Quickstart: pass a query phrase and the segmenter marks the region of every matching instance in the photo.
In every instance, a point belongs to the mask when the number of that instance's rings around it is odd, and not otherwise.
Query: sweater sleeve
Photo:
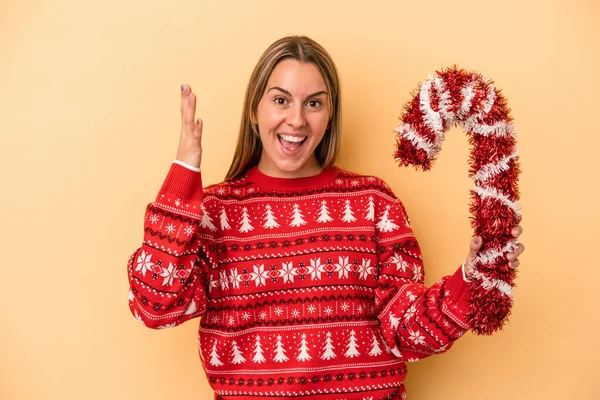
[[[469,284],[463,277],[463,270],[461,266],[451,275],[443,277],[428,288],[424,284],[424,272],[421,251],[411,228],[407,213],[399,199],[395,198],[383,205],[387,211],[386,218],[377,230],[379,274],[376,289],[376,303],[378,307],[382,334],[393,353],[407,361],[415,361],[450,349],[454,341],[463,335],[469,328],[468,310],[471,294]]]
[[[206,280],[208,268],[216,263],[216,255],[212,231],[207,227],[202,226],[203,199],[201,174],[177,163],[173,163],[155,201],[147,205],[144,221],[144,238],[141,246],[131,256],[128,263],[129,295],[129,307],[133,315],[146,326],[155,329],[173,327],[203,314],[206,310],[207,299],[206,292]]]

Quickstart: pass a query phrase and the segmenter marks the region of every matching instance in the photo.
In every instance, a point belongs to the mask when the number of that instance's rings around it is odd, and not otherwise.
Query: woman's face
[[[269,176],[288,178],[295,178],[316,175],[322,170],[315,156],[315,149],[321,141],[328,125],[330,114],[327,87],[318,67],[311,63],[302,63],[293,59],[284,59],[277,64],[268,80],[265,90],[258,105],[254,123],[257,123],[263,148],[261,158],[258,165],[260,171]]]

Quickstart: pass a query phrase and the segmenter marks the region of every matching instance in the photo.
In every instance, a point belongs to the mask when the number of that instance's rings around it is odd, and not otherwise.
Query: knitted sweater
[[[300,396],[304,399],[405,399],[406,363],[446,351],[469,327],[467,313],[471,292],[460,268],[452,275],[442,278],[429,288],[425,287],[421,253],[404,207],[385,182],[375,177],[358,175],[333,166],[311,178],[285,179],[266,176],[254,166],[240,179],[202,188],[201,173],[173,163],[155,202],[148,205],[145,215],[143,244],[131,257],[127,266],[130,285],[129,306],[135,317],[151,329],[173,327],[200,316],[198,343],[202,364],[217,399],[277,399]]]

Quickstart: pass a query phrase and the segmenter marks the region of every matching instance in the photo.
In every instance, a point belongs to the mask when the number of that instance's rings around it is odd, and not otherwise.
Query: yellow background
[[[189,83],[198,95],[198,113],[205,121],[203,166],[205,185],[222,179],[232,158],[246,82],[261,52],[273,41],[287,34],[305,34],[319,41],[334,57],[343,78],[344,132],[340,167],[385,178],[405,203],[424,253],[428,284],[455,270],[466,258],[471,231],[468,218],[467,138],[460,130],[450,131],[437,165],[429,173],[397,168],[392,156],[396,121],[411,91],[435,69],[453,64],[480,71],[495,80],[507,98],[517,127],[522,166],[521,184],[525,253],[522,257],[515,303],[509,326],[491,338],[467,334],[450,352],[409,365],[408,400],[528,399],[600,399],[598,339],[600,335],[598,173],[600,64],[598,43],[600,6],[594,0],[416,1],[251,1],[3,0],[0,4],[0,98],[1,170],[0,399],[208,399],[212,397],[196,351],[196,321],[164,332],[145,329],[130,315],[127,305],[126,261],[141,242],[144,210],[159,189],[175,154],[179,132],[179,84]]]

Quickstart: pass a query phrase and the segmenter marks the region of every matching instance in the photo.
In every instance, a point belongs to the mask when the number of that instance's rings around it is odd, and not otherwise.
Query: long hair
[[[266,49],[257,63],[251,75],[246,91],[237,144],[231,165],[225,179],[227,181],[241,177],[250,168],[258,165],[262,152],[262,145],[257,128],[252,122],[252,116],[256,114],[257,108],[266,87],[267,82],[274,68],[281,60],[290,58],[302,62],[312,63],[318,67],[325,82],[329,95],[330,122],[323,138],[315,150],[316,158],[323,169],[333,165],[339,150],[341,130],[341,108],[340,85],[338,73],[332,58],[323,47],[313,40],[304,36],[289,36],[277,40]]]

